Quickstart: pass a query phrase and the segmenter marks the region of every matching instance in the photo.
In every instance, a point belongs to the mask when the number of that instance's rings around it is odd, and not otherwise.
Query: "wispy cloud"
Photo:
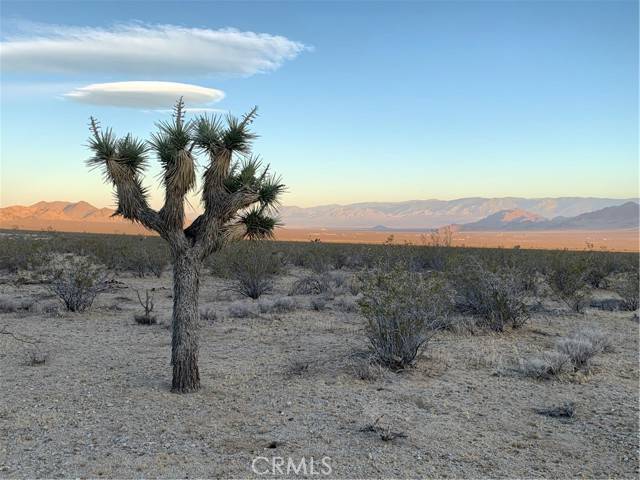
[[[4,72],[16,72],[78,74],[100,73],[136,75],[239,75],[245,76],[274,70],[306,49],[305,45],[282,36],[226,29],[217,30],[166,25],[128,24],[107,28],[77,27],[30,24],[26,32],[4,38],[0,45],[0,58]]]
[[[64,95],[67,99],[90,104],[152,109],[163,108],[173,105],[178,97],[183,97],[186,105],[192,108],[206,105],[224,99],[224,93],[220,90],[182,83],[150,81],[130,81],[128,82],[119,82],[94,84],[74,89]],[[202,107],[201,109],[208,109],[208,107]]]

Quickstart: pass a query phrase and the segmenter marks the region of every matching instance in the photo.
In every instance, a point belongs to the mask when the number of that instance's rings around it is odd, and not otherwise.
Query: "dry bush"
[[[310,362],[305,361],[297,359],[293,359],[287,366],[286,371],[287,376],[302,376],[309,372]]]
[[[521,328],[530,318],[529,308],[525,302],[526,290],[521,273],[513,269],[507,269],[497,272],[490,271],[474,259],[468,259],[456,268],[451,276],[457,294],[456,307],[460,312],[478,317],[477,325],[501,332],[509,326],[513,328]]]
[[[241,301],[237,301],[230,304],[228,309],[229,315],[233,318],[246,318],[255,316],[255,313],[251,307]]]
[[[51,303],[44,305],[42,308],[42,313],[49,316],[53,317],[57,317],[61,316],[60,308],[59,304],[55,303]]]
[[[336,288],[340,288],[346,286],[351,277],[348,273],[341,271],[332,271],[327,273],[328,280],[332,286]]]
[[[53,276],[50,281],[49,288],[60,300],[68,311],[77,312],[81,312],[91,307],[96,296],[108,289],[108,284],[107,277],[102,268],[93,264],[84,258],[73,258],[68,260],[66,265],[62,268],[55,271]]]
[[[152,314],[154,308],[153,295],[149,290],[145,290],[145,296],[144,301],[139,292],[136,290],[137,297],[140,304],[144,310],[144,314],[135,314],[134,319],[138,324],[149,325],[156,324],[157,322],[156,316]]]
[[[613,351],[613,343],[607,334],[598,330],[589,328],[572,334],[568,337],[560,339],[556,344],[554,351],[545,352],[540,356],[519,360],[518,369],[523,375],[539,379],[548,379],[562,374],[580,371],[589,371],[592,358],[600,353]]]
[[[555,348],[560,352],[569,356],[573,365],[575,371],[583,370],[589,372],[592,358],[601,353],[608,353],[614,351],[613,343],[608,335],[600,330],[592,329],[587,329],[574,333],[566,338],[560,339]]]
[[[258,308],[261,313],[285,313],[290,312],[296,310],[298,306],[297,302],[293,299],[288,297],[279,297],[272,300],[270,299],[265,299],[261,300],[258,304]]]
[[[289,292],[289,296],[296,295],[317,295],[324,294],[330,291],[331,289],[329,281],[326,275],[314,274],[302,277],[294,282]]]
[[[623,300],[622,305],[625,310],[634,311],[639,308],[640,284],[640,276],[638,272],[630,272],[618,279],[618,281],[613,285],[613,289]]]
[[[310,306],[312,310],[317,311],[322,311],[326,309],[328,303],[328,299],[325,297],[321,296],[319,297],[312,297],[310,301]]]
[[[589,304],[590,296],[590,287],[587,280],[591,271],[588,258],[567,252],[562,252],[556,254],[550,266],[550,271],[547,276],[547,281],[551,289],[556,296],[567,304],[571,310],[579,313],[584,311],[584,308]]]
[[[2,297],[4,298],[0,298],[0,313],[32,312],[36,311],[37,306],[36,302],[32,299],[24,299],[17,301],[6,297]]]
[[[38,348],[30,348],[25,351],[25,364],[29,366],[35,366],[44,365],[48,361],[49,357],[48,353]]]
[[[380,363],[394,370],[402,369],[413,365],[417,356],[436,332],[442,328],[446,321],[450,307],[450,295],[443,280],[433,277],[426,278],[419,274],[409,272],[398,266],[391,270],[378,269],[361,275],[363,286],[363,296],[359,302],[361,311],[367,322],[366,331],[373,352]]]
[[[340,296],[335,298],[334,302],[334,306],[340,311],[348,313],[358,312],[358,304],[357,300],[352,297]]]
[[[0,313],[14,313],[18,311],[18,305],[13,299],[7,298],[0,298]]]
[[[207,322],[212,323],[216,321],[217,319],[217,315],[216,311],[210,308],[200,310],[200,319]]]
[[[273,276],[279,273],[282,268],[282,263],[281,258],[256,241],[247,241],[241,249],[236,250],[236,253],[230,262],[230,270],[229,274],[233,278],[235,283],[232,289],[242,295],[253,299],[257,299],[262,295],[272,291],[273,285]]]
[[[372,358],[366,357],[368,358],[357,358],[350,367],[355,377],[361,380],[369,382],[374,382],[379,380],[384,377],[384,371],[381,365]]]
[[[590,367],[591,359],[601,351],[585,338],[565,338],[558,341],[556,347],[559,352],[568,356],[571,360],[575,371],[582,370],[588,371]]]
[[[558,376],[564,373],[570,373],[572,365],[571,359],[566,353],[555,351],[546,352],[539,356],[519,360],[519,371],[525,376],[540,379],[547,379]]]

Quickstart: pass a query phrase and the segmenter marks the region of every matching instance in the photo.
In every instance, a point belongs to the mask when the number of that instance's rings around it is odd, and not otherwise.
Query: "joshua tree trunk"
[[[258,158],[250,155],[252,140],[256,137],[248,128],[257,114],[255,108],[241,119],[230,116],[226,118],[201,116],[194,121],[184,120],[184,103],[181,98],[176,104],[173,121],[160,121],[157,132],[148,143],[128,135],[118,139],[111,129],[102,130],[94,117],[90,119],[91,137],[88,144],[95,155],[87,161],[90,166],[102,168],[106,180],[115,187],[118,206],[116,213],[157,233],[171,246],[174,268],[174,290],[171,361],[173,368],[172,392],[194,392],[200,388],[200,377],[198,368],[199,276],[203,260],[212,253],[218,251],[228,242],[244,238],[262,238],[271,236],[278,221],[272,216],[280,195],[285,189],[280,178],[269,173],[269,165],[263,166]],[[150,208],[142,178],[149,150],[156,152],[164,171],[165,203],[159,211]],[[186,228],[184,207],[187,193],[196,187],[196,166],[195,158],[197,154],[206,155],[207,163],[202,179],[202,201],[205,211]],[[234,160],[236,153],[241,158]]]
[[[198,341],[199,333],[198,329],[199,317],[198,303],[199,285],[199,279],[201,262],[190,249],[174,253],[174,279],[173,302],[172,337],[172,362],[173,370],[172,391],[176,392],[185,393],[198,390],[200,386],[200,378],[198,366]]]

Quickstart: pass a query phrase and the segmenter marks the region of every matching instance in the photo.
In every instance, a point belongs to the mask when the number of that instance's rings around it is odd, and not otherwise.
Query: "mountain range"
[[[552,219],[547,219],[534,213],[521,210],[504,210],[488,216],[479,221],[456,226],[460,231],[518,231],[541,230],[603,230],[626,229],[638,229],[640,225],[640,207],[637,202],[630,201],[621,205],[609,207],[571,217],[559,216]]]
[[[472,223],[499,212],[519,210],[548,219],[559,217],[572,217],[608,207],[617,206],[636,199],[623,199],[580,197],[538,198],[531,199],[518,197],[488,198],[473,197],[453,200],[420,200],[401,202],[373,202],[344,205],[328,205],[304,208],[285,206],[280,209],[280,215],[288,228],[315,228],[320,227],[346,229],[370,229],[376,226],[389,229],[420,230],[442,227],[446,225]]]
[[[511,197],[507,198],[468,198],[448,201],[432,200],[401,202],[377,202],[346,205],[331,205],[305,208],[297,207],[282,207],[279,212],[283,222],[287,228],[328,228],[384,231],[388,230],[423,231],[450,225],[461,231],[518,231],[541,230],[601,230],[638,228],[640,215],[637,200],[573,197],[529,199]],[[84,201],[76,202],[37,202],[30,206],[11,206],[0,209],[0,227],[40,230],[50,228],[55,230],[136,233],[144,233],[143,228],[119,217],[113,217],[114,210],[107,208],[98,208]]]

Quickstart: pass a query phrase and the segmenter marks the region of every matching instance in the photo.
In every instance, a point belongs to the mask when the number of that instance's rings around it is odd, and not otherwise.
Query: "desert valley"
[[[282,207],[279,214],[284,227],[276,230],[276,239],[291,241],[319,241],[337,243],[384,243],[390,240],[401,243],[429,244],[431,233],[448,229],[451,245],[472,247],[543,248],[582,250],[588,247],[607,250],[636,252],[640,250],[638,200],[583,198],[569,198],[533,200],[508,198],[504,199],[465,199],[447,202],[439,201],[422,201],[391,203],[377,203],[303,208],[295,207]],[[139,225],[113,215],[115,210],[108,208],[97,208],[86,202],[58,202],[39,202],[29,206],[8,206],[0,209],[0,229],[18,230],[128,234],[149,235],[154,233]],[[192,213],[187,225],[196,215]]]

